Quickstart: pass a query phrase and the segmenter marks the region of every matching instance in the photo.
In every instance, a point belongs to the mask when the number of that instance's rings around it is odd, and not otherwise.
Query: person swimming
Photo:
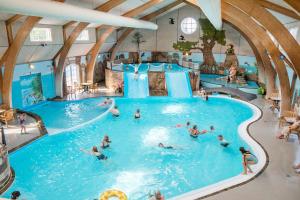
[[[200,133],[197,127],[197,125],[194,125],[190,130],[189,128],[190,135],[191,137],[196,138],[197,138]]]
[[[141,109],[137,109],[135,114],[134,117],[135,119],[139,119],[141,117],[140,110]]]
[[[172,146],[166,146],[162,143],[160,143],[157,145],[161,148],[168,149],[174,149],[174,147]]]
[[[253,172],[250,167],[250,165],[254,165],[257,164],[258,161],[255,155],[250,152],[251,151],[245,150],[245,148],[244,147],[240,147],[239,149],[242,155],[243,172],[244,175],[247,175],[247,169],[248,169],[250,173],[254,173]]]
[[[98,150],[96,146],[93,146],[91,151],[82,149],[80,149],[81,151],[87,154],[89,154],[96,157],[98,160],[105,160],[108,158]]]
[[[109,147],[111,142],[111,141],[107,135],[105,135],[102,141],[100,146],[102,146],[100,147],[104,149]]]
[[[117,106],[114,106],[114,108],[112,108],[110,112],[111,112],[114,117],[119,117],[120,113]]]
[[[220,143],[221,146],[226,147],[227,147],[230,143],[224,139],[223,135],[218,135],[218,139]]]
[[[19,198],[21,195],[22,194],[18,191],[13,191],[11,194],[11,200],[15,200],[19,199]]]
[[[107,106],[111,104],[112,104],[112,100],[108,97],[100,104],[98,105],[101,106]]]
[[[177,125],[174,127],[179,128],[185,127],[188,128],[190,127],[190,123],[188,120],[187,122],[184,126],[184,124],[175,124]]]
[[[211,125],[210,128],[210,132],[213,132],[215,130],[214,126]]]

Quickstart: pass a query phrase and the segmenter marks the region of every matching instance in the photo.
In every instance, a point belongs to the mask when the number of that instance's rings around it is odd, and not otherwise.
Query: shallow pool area
[[[257,89],[259,87],[257,83],[254,81],[249,81],[245,82],[248,84],[241,84],[231,83],[227,83],[225,79],[221,79],[226,76],[222,75],[214,74],[201,74],[200,77],[201,81],[206,83],[223,86],[227,86],[233,88],[238,88],[253,89]]]
[[[134,70],[135,66],[139,66],[138,68],[139,72],[156,71],[156,72],[160,71],[173,72],[188,71],[191,69],[186,68],[174,63],[141,63],[140,65],[136,64],[118,64],[113,66],[112,69],[112,70],[119,71],[130,72],[134,72]]]
[[[237,176],[242,172],[241,157],[238,147],[244,146],[251,149],[238,133],[241,123],[249,119],[254,115],[253,110],[245,104],[231,99],[211,97],[208,101],[204,101],[199,98],[175,98],[152,97],[143,99],[116,98],[115,102],[119,107],[121,115],[117,118],[108,114],[81,127],[81,121],[88,121],[87,115],[91,120],[105,111],[95,106],[104,99],[98,98],[77,101],[75,106],[80,108],[91,103],[90,109],[82,109],[76,120],[72,123],[74,130],[61,132],[58,134],[45,136],[34,142],[10,154],[10,162],[16,173],[15,181],[5,194],[6,198],[13,190],[21,190],[23,198],[33,200],[42,199],[46,200],[61,199],[76,200],[80,199],[84,200],[97,199],[101,193],[110,188],[118,189],[124,191],[130,199],[146,199],[149,192],[159,189],[167,199]],[[44,112],[42,107],[30,110],[39,114],[45,122],[47,128],[69,128],[62,125],[69,121],[66,116],[78,115],[77,109],[72,110],[62,109],[63,112]],[[109,158],[105,161],[100,161],[95,158],[80,151],[81,148],[88,149],[95,145],[99,147],[101,140],[106,133],[112,141],[110,148],[102,151]],[[196,139],[189,136],[187,127],[178,127],[188,121],[199,126],[199,130],[208,130],[212,124],[216,130],[200,136]],[[216,139],[220,133],[230,142],[229,148],[223,148]],[[134,112],[138,107],[141,111],[142,119],[133,119]],[[175,149],[162,149],[157,147],[160,142],[166,145],[173,145]],[[53,102],[54,108],[62,102]]]

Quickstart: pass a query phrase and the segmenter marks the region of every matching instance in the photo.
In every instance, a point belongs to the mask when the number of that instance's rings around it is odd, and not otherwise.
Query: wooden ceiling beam
[[[94,70],[94,68],[96,63],[97,55],[98,55],[103,44],[106,40],[113,32],[116,29],[112,27],[107,29],[106,30],[98,39],[96,43],[92,48],[90,52],[90,57],[89,61],[87,65],[87,80],[93,82]],[[122,16],[129,17],[133,17],[140,14],[144,11],[162,2],[162,0],[151,0],[146,3],[129,11],[122,15]],[[97,30],[101,27],[100,25]]]
[[[85,22],[80,22],[72,31],[68,37],[67,38],[66,32],[66,28],[67,28],[73,24],[73,22],[69,22],[68,25],[64,25],[63,29],[64,39],[64,44],[62,48],[58,51],[54,58],[54,60],[59,56],[58,64],[57,64],[55,72],[56,90],[56,95],[58,96],[62,96],[63,94],[63,78],[62,80],[65,63],[65,62],[69,52],[73,44],[82,31],[90,24]],[[95,9],[95,10],[104,12],[108,12],[109,11],[115,7],[125,2],[127,0],[110,0],[103,4],[102,4],[96,8]]]
[[[258,38],[260,38],[261,43],[262,43],[269,53],[269,54],[272,59],[279,78],[281,95],[282,99],[281,104],[281,111],[285,111],[290,109],[291,105],[291,99],[290,86],[289,79],[286,67],[284,63],[280,58],[280,52],[265,30],[254,21],[251,17],[232,5],[222,1],[222,17],[231,22],[237,24],[239,27],[243,25],[252,33]]]
[[[176,1],[158,10],[140,18],[142,20],[146,20],[148,21],[153,19],[166,12],[184,2],[182,1],[184,0],[178,0],[180,1]],[[122,43],[134,29],[130,28],[127,28],[118,39],[117,43],[108,51],[111,52],[111,58],[110,56],[111,61],[114,60],[115,56],[119,49]]]
[[[295,12],[292,10],[286,8],[277,4],[270,2],[266,0],[257,0],[259,4],[263,7],[274,11],[287,16],[295,19],[300,20],[300,16]]]
[[[14,71],[18,55],[26,39],[35,25],[43,18],[40,17],[32,16],[28,16],[25,20],[17,32],[10,46],[9,46],[5,55],[5,60],[3,61],[4,65],[4,71],[1,84],[0,85],[2,85],[1,89],[2,95],[2,103],[8,105],[12,108],[12,84],[14,73]],[[62,2],[62,0],[55,0],[53,1],[58,1]]]
[[[292,7],[299,13],[300,13],[300,1],[298,0],[283,0]]]
[[[6,20],[5,23],[7,25],[9,25],[15,22],[22,17],[24,16],[22,15],[17,14],[13,16]]]
[[[280,61],[280,52],[271,39],[267,34],[267,32],[249,16],[242,11],[235,7],[223,1],[222,4],[222,18],[238,27],[242,30],[248,35],[250,33],[254,35],[253,40],[254,42],[255,38],[259,38],[259,40],[263,45],[265,49],[269,52],[275,66],[275,68],[279,78],[280,87],[282,99],[281,104],[281,108],[284,112],[284,110],[289,110],[291,105],[291,97],[289,80],[287,72],[285,65],[281,59]],[[197,2],[194,0],[185,0],[191,5],[197,5]],[[271,75],[266,76],[270,77]],[[266,53],[263,54],[267,55]],[[269,73],[271,72],[266,72]]]
[[[239,9],[245,13],[249,16],[252,17],[259,23],[268,31],[271,33],[285,51],[289,59],[293,65],[295,71],[299,78],[300,72],[300,56],[299,58],[300,47],[298,43],[295,39],[287,29],[280,21],[264,8],[258,4],[256,0],[246,0],[248,1],[240,0],[222,0],[225,2]]]

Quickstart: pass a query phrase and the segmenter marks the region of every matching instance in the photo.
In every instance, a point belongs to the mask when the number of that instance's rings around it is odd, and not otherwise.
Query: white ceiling
[[[126,0],[125,2],[114,8],[110,11],[108,12],[117,15],[121,15],[128,11],[129,11],[149,1],[150,0]],[[108,1],[109,0],[66,0],[65,3],[74,5],[91,9],[93,9],[102,4]],[[163,0],[162,2],[146,10],[142,13],[137,16],[137,18],[139,18],[143,16],[153,12],[177,0]],[[38,23],[42,24],[55,25],[62,25],[68,22],[68,21],[61,20],[48,18],[44,18]],[[283,23],[289,23],[296,20],[275,12],[271,11],[273,15],[274,15]],[[288,4],[283,1],[285,0],[267,0],[271,2],[290,9],[292,9]],[[6,20],[13,16],[13,14],[0,13],[0,20]],[[92,24],[88,27],[96,27],[100,25],[101,24]],[[39,0],[42,1],[51,1],[49,0]]]

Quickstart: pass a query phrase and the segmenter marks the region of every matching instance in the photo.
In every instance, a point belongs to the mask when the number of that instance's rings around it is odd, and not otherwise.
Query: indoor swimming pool
[[[22,191],[22,198],[33,200],[51,200],[55,199],[82,200],[98,199],[101,193],[110,188],[118,189],[126,193],[129,199],[145,200],[149,193],[159,189],[167,199],[240,175],[242,171],[240,150],[238,150],[240,146],[251,149],[238,133],[240,124],[253,117],[255,111],[246,104],[226,98],[211,97],[207,102],[199,98],[183,98],[179,99],[166,97],[150,97],[142,99],[116,98],[115,103],[119,108],[121,117],[114,117],[109,113],[81,127],[82,122],[88,121],[104,113],[105,109],[97,106],[104,98],[96,98],[65,103],[59,102],[54,102],[33,108],[31,111],[39,114],[49,129],[50,134],[43,137],[9,155],[11,164],[16,174],[13,184],[5,194],[6,198],[14,190]],[[109,159],[100,161],[93,156],[83,153],[80,149],[91,149],[92,145],[98,147],[104,135],[108,135],[112,142],[108,149],[101,150]],[[181,127],[189,120],[192,125],[197,124],[200,130],[208,130],[212,124],[216,130],[195,138],[190,137],[186,127]],[[230,144],[227,148],[222,147],[216,138],[221,133]],[[51,130],[68,128],[73,127],[73,131],[67,130],[51,136]],[[134,113],[136,109],[141,109],[141,119],[134,119]],[[158,147],[158,143],[172,146],[176,149],[163,149]]]

